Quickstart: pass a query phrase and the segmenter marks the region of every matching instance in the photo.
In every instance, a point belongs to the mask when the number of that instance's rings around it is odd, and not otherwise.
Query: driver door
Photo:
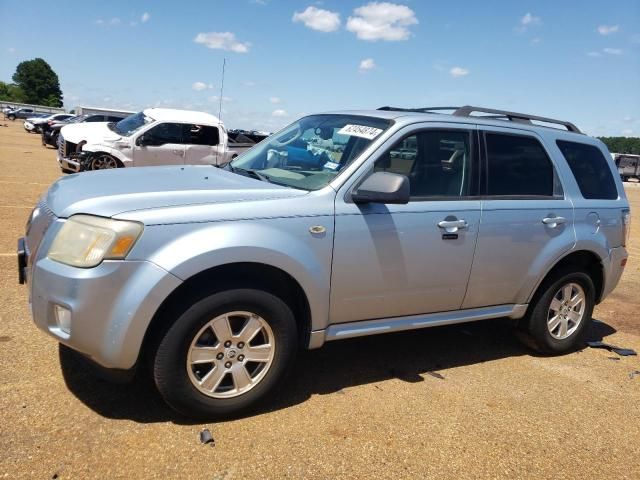
[[[136,145],[133,156],[134,166],[151,166],[174,165],[181,165],[185,163],[185,146],[183,138],[183,124],[166,122],[154,126],[139,136],[136,140]]]
[[[432,124],[428,127],[411,130],[396,141],[391,149],[381,153],[373,166],[373,170],[406,175],[410,182],[410,200],[407,204],[397,205],[377,203],[354,204],[348,193],[337,196],[330,308],[330,323],[339,323],[458,310],[462,305],[472,264],[480,219],[480,200],[478,196],[478,153],[476,127],[458,128],[447,125]]]

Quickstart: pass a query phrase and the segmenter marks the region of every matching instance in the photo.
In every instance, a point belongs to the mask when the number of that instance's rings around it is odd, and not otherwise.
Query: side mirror
[[[352,199],[356,204],[371,203],[394,204],[408,204],[410,196],[410,186],[408,176],[386,172],[375,172],[364,181],[352,195]]]

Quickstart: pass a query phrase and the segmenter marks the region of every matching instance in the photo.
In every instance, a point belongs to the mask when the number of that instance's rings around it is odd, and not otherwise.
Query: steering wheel
[[[296,128],[295,132],[292,138],[283,142],[280,142],[274,138],[275,139],[271,140],[272,144],[278,147],[282,147],[290,144],[296,140],[300,137],[302,133],[299,123],[296,127]]]

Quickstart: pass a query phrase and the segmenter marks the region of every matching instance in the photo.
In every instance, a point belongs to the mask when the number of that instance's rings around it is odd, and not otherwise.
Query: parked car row
[[[127,117],[119,115],[89,114],[84,114],[70,117],[65,120],[49,122],[46,124],[41,125],[42,144],[45,146],[49,145],[58,148],[58,138],[62,127],[71,124],[105,122],[117,122]]]
[[[10,118],[25,118],[24,127],[28,133],[41,133],[42,145],[57,148],[57,160],[64,173],[75,173],[83,171],[136,166],[202,164],[225,165],[267,137],[269,133],[253,130],[227,130],[222,122],[215,116],[202,112],[173,109],[151,108],[134,114],[98,108],[98,113],[89,113],[78,115],[63,113],[34,115],[33,110],[24,108],[4,112]]]
[[[23,125],[25,130],[30,133],[41,133],[42,129],[42,125],[58,121],[63,121],[70,118],[74,116],[73,114],[59,113],[54,114],[42,114],[27,118]]]

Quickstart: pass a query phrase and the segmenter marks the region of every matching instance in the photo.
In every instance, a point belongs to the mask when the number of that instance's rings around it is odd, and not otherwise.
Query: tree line
[[[48,106],[53,107],[63,107],[63,95],[60,88],[59,79],[57,75],[46,61],[41,58],[21,62],[17,67],[16,71],[12,77],[13,83],[0,82],[0,100],[19,103],[23,103]]]
[[[598,137],[607,147],[609,151],[613,153],[632,154],[640,155],[640,138],[636,137]]]

